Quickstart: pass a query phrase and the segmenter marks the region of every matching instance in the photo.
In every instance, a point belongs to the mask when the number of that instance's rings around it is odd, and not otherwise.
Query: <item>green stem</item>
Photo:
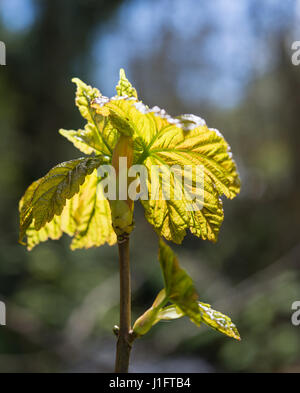
[[[131,325],[131,295],[130,270],[129,247],[129,238],[125,242],[118,244],[119,250],[120,279],[120,325],[118,335],[115,369],[115,373],[127,373],[128,371],[131,348],[132,344]]]

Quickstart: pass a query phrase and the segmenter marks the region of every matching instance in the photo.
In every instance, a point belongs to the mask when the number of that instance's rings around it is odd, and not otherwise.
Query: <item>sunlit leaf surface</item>
[[[26,231],[33,222],[34,228],[38,231],[51,221],[56,216],[60,216],[62,212],[67,200],[72,198],[75,194],[79,192],[80,186],[84,183],[86,176],[92,173],[101,163],[103,159],[94,157],[96,158],[82,158],[75,160],[65,162],[58,165],[53,168],[42,178],[32,184],[25,193],[20,203],[20,242],[25,235]],[[48,229],[52,235],[58,231],[55,226]]]
[[[121,135],[133,139],[133,164],[143,164],[148,172],[147,184],[148,199],[140,200],[145,210],[145,216],[159,235],[176,243],[181,243],[188,230],[195,235],[204,239],[216,241],[224,217],[221,196],[232,198],[239,192],[240,182],[235,163],[232,158],[229,145],[217,130],[208,128],[204,120],[191,114],[172,117],[164,110],[157,107],[150,108],[138,100],[136,91],[126,77],[124,70],[120,70],[120,82],[116,88],[118,94],[110,98],[101,95],[100,91],[85,84],[77,78],[72,79],[77,86],[76,97],[76,104],[86,123],[83,129],[75,130],[60,130],[61,134],[74,144],[78,149],[87,154],[101,154],[107,158],[106,164],[110,162],[115,147]],[[35,229],[39,230],[55,215],[59,215],[62,211],[61,203],[53,204],[54,213],[51,213],[51,205],[43,208],[43,199],[39,208],[34,198],[35,205],[22,210],[21,219],[21,238],[34,218]],[[195,204],[185,193],[186,185],[182,185],[182,174],[185,166],[201,167],[203,176],[200,188],[196,188],[197,179],[190,175],[189,191],[201,194],[200,202],[194,210]],[[54,221],[48,229],[51,237],[57,238],[59,231]],[[161,172],[157,178],[152,175],[152,170],[155,166],[159,167]],[[170,194],[168,198],[164,198],[167,188]],[[40,209],[45,214],[37,213]],[[154,195],[156,189],[159,193]]]
[[[176,243],[181,243],[188,229],[195,235],[204,239],[216,241],[224,217],[221,196],[224,195],[229,198],[234,198],[240,191],[240,182],[235,163],[232,158],[229,146],[218,130],[208,128],[204,120],[194,115],[184,115],[177,117],[172,117],[164,110],[157,107],[149,108],[131,94],[131,96],[116,96],[111,98],[100,96],[93,100],[92,107],[99,116],[103,116],[118,133],[133,137],[134,143],[134,163],[146,165],[148,173],[148,184],[149,198],[141,201],[145,209],[146,218],[153,226],[158,234]],[[191,199],[184,194],[181,178],[183,169],[187,166],[200,166],[203,171],[203,180],[200,192],[202,196],[202,203],[199,209],[191,209]],[[152,166],[160,166],[164,172],[165,185],[161,177],[162,186],[160,190],[159,198],[151,198],[154,178],[151,174]],[[171,198],[165,198],[164,188],[170,187]],[[182,197],[177,199],[179,188],[182,192]],[[178,166],[177,170],[171,171],[172,166]],[[119,88],[119,93],[126,91]]]
[[[159,247],[159,259],[164,278],[165,285],[166,297],[180,308],[184,314],[188,316],[192,321],[198,325],[200,325],[200,315],[197,302],[198,296],[191,277],[179,266],[179,263],[177,258],[169,246],[165,244],[162,240],[160,240]]]

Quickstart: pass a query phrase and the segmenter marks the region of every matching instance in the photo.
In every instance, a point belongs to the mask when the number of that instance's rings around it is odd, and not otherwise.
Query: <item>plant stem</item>
[[[127,373],[128,371],[132,341],[131,332],[131,288],[130,277],[129,242],[129,237],[124,243],[118,243],[119,251],[120,280],[120,322],[117,346],[115,368],[115,372],[120,373]]]

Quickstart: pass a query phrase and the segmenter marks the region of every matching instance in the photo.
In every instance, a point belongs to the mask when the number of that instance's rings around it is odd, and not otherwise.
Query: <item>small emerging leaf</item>
[[[131,102],[133,101],[127,97],[123,98],[117,96],[110,99],[104,96],[97,98],[93,101],[92,106],[93,110],[100,116],[105,117],[113,129],[117,130],[119,134],[132,137],[136,131],[136,125],[135,121],[131,117],[132,107]]]
[[[87,85],[78,78],[73,78],[72,80],[77,86],[76,97],[75,101],[83,118],[84,118],[88,121],[83,130],[73,131],[62,130],[59,132],[70,141],[80,150],[87,154],[90,154],[95,151],[109,156],[112,154],[113,148],[117,141],[119,135],[116,129],[114,129],[111,123],[101,115],[97,114],[95,110],[92,106],[92,102],[97,98],[101,97],[101,94],[99,90]]]
[[[135,321],[133,328],[134,333],[138,336],[140,336],[144,335],[150,330],[152,326],[156,324],[161,318],[158,318],[158,314],[159,314],[163,305],[167,301],[165,289],[164,289],[159,292],[152,306],[142,315]]]
[[[161,320],[172,320],[180,318],[184,316],[185,315],[179,308],[174,305],[169,305],[169,306],[162,308],[158,313],[156,322],[158,322]]]
[[[235,325],[228,316],[225,315],[220,312],[213,310],[210,305],[205,303],[199,302],[199,307],[202,321],[209,326],[214,329],[230,337],[240,340],[240,336],[238,331]]]
[[[97,97],[101,96],[101,94],[99,90],[88,85],[83,82],[78,78],[74,78],[73,77],[72,82],[76,84],[77,88],[75,101],[78,108],[83,118],[85,118],[89,123],[93,123],[93,116],[91,112],[90,105],[93,100]]]
[[[159,247],[159,259],[163,274],[165,283],[166,297],[178,307],[181,309],[184,314],[188,316],[196,325],[200,325],[201,320],[197,301],[198,297],[195,287],[191,278],[179,265],[177,258],[169,246],[165,244],[163,240],[160,238]]]
[[[226,335],[235,339],[240,340],[240,336],[238,330],[229,317],[225,315],[220,312],[213,310],[209,304],[198,302],[199,309],[201,314],[201,321],[210,327]],[[161,320],[171,320],[180,318],[184,316],[184,314],[179,308],[174,305],[171,305],[161,309],[156,315],[156,319],[155,324]]]
[[[209,304],[198,302],[199,309],[201,314],[201,321],[210,327],[226,335],[235,339],[240,340],[240,336],[238,331],[235,325],[228,316],[225,315],[218,311],[213,310]],[[173,305],[171,305],[162,309],[157,315],[157,322],[160,320],[168,320],[177,319],[183,317],[184,313],[177,307]]]
[[[116,87],[117,92],[119,96],[124,96],[133,97],[137,98],[137,92],[136,90],[131,84],[126,77],[124,69],[120,69],[120,79],[118,84]]]

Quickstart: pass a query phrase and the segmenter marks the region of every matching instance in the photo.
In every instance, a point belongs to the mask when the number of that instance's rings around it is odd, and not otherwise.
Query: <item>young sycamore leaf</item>
[[[89,155],[93,153],[101,154],[102,145],[99,143],[99,139],[94,131],[92,126],[88,123],[83,130],[80,129],[76,131],[75,130],[71,130],[59,129],[59,133],[67,139],[72,143],[73,143],[75,147],[85,154]]]
[[[197,301],[198,300],[198,296],[192,280],[188,274],[179,266],[178,260],[171,248],[160,238],[159,245],[159,260],[163,274],[165,285],[166,297],[178,307],[186,315],[197,325],[200,325],[200,314]]]
[[[201,322],[205,323],[208,326],[226,335],[235,339],[240,340],[240,336],[238,331],[235,325],[228,316],[225,315],[220,312],[213,310],[209,304],[198,302],[199,309],[201,316]],[[179,308],[174,305],[170,305],[157,312],[156,317],[155,324],[161,320],[171,320],[180,318],[184,316],[184,314]]]
[[[118,95],[110,98],[101,95],[100,91],[75,78],[73,80],[77,87],[76,96],[76,104],[86,123],[83,129],[66,131],[62,129],[60,133],[86,154],[100,154],[106,158],[106,163],[110,164],[114,150],[121,135],[132,140],[133,152],[133,164],[144,164],[148,173],[148,182],[149,200],[141,200],[147,220],[152,224],[159,236],[180,244],[188,229],[195,235],[215,242],[223,219],[222,194],[231,199],[239,192],[240,186],[238,174],[228,145],[221,134],[217,130],[208,128],[203,120],[193,115],[184,115],[177,117],[172,117],[164,110],[157,107],[150,108],[138,100],[136,90],[127,79],[123,68],[120,72],[120,80],[116,88]],[[47,229],[50,238],[58,238],[61,229],[57,217],[63,210],[65,199],[71,199],[71,194],[56,205],[55,199],[49,203],[42,199],[37,202],[36,197],[41,189],[38,183],[34,183],[37,188],[32,199],[25,197],[21,211],[21,239],[27,230],[32,230],[31,224],[34,223],[34,228],[38,231],[56,217]],[[182,190],[181,179],[182,171],[185,165],[200,165],[203,169],[203,184],[200,191],[203,196],[202,208],[197,210],[189,209],[192,203],[183,192],[182,198],[178,199],[178,192]],[[155,165],[159,166],[163,171],[158,180],[151,178],[151,168]],[[162,182],[157,201],[152,194],[152,188],[156,186],[158,181]],[[166,186],[170,186],[170,200],[163,199]],[[177,169],[173,171],[169,170],[174,164]],[[46,238],[46,233],[40,233],[41,238]],[[192,179],[191,191],[195,185],[194,179]]]
[[[206,324],[212,328],[230,337],[240,340],[240,336],[238,331],[235,325],[228,316],[225,315],[220,312],[213,310],[210,305],[205,303],[199,302],[199,307],[201,315],[201,320]]]
[[[137,98],[137,92],[136,90],[131,84],[126,77],[124,69],[120,69],[120,79],[118,84],[116,87],[116,89],[118,96],[124,96],[133,97]]]
[[[67,201],[60,216],[54,216],[52,220],[39,230],[35,229],[33,221],[26,232],[28,250],[33,249],[36,245],[49,239],[57,240],[65,233],[73,237],[71,245],[71,249],[97,247],[107,243],[110,245],[116,244],[116,236],[112,226],[109,204],[107,200],[103,197],[103,190],[98,184],[97,172],[94,170],[91,175],[86,176],[86,180],[80,188],[80,191]],[[22,207],[23,198],[19,206]]]
[[[78,192],[80,187],[83,183],[87,175],[91,174],[104,160],[98,157],[92,158],[82,158],[75,160],[65,162],[58,165],[53,168],[42,178],[36,181],[28,188],[20,202],[20,240],[21,242],[31,224],[34,223],[34,229],[38,231],[51,221],[56,216],[60,216],[66,203],[66,200],[71,198]],[[53,237],[53,230],[56,228],[51,226],[50,231]]]
[[[84,129],[79,129],[78,131],[61,129],[59,132],[71,142],[81,151],[86,154],[96,153],[111,156],[115,145],[117,142],[119,134],[105,118],[96,114],[96,112],[91,105],[94,99],[101,96],[101,94],[99,90],[87,85],[76,77],[71,80],[77,85],[76,97],[75,102],[82,116],[87,122]]]
[[[159,321],[179,318],[185,315],[198,326],[203,323],[235,339],[240,339],[239,333],[230,318],[213,309],[207,304],[198,301],[198,297],[192,280],[180,266],[174,253],[162,238],[181,244],[187,230],[200,238],[216,241],[223,218],[222,195],[232,199],[240,192],[240,182],[235,163],[232,157],[229,145],[217,130],[208,128],[204,120],[191,114],[172,117],[164,110],[157,107],[150,108],[138,100],[137,92],[126,77],[125,72],[121,68],[119,82],[116,87],[117,95],[110,98],[101,95],[100,91],[86,84],[77,78],[72,80],[77,86],[75,103],[86,123],[82,129],[58,131],[83,153],[94,156],[65,162],[54,167],[46,175],[29,186],[20,202],[20,243],[27,235],[27,248],[31,249],[40,242],[61,237],[63,232],[73,237],[71,245],[72,249],[100,246],[106,242],[111,245],[126,240],[133,228],[133,216],[134,204],[132,199],[109,201],[105,198],[96,169],[102,164],[113,164],[118,179],[120,170],[118,162],[119,157],[126,156],[129,167],[133,164],[143,164],[148,173],[147,186],[149,199],[140,199],[147,218],[159,236],[159,260],[164,277],[165,287],[158,295],[153,304],[135,323],[133,329],[135,335],[141,336]],[[196,188],[199,175],[188,174],[189,185],[182,185],[182,177],[185,166],[201,167],[202,171],[200,189]],[[193,208],[196,204],[185,192],[186,187],[190,193],[198,192],[197,209]],[[160,167],[160,172],[156,178],[152,172],[153,167]]]
[[[181,243],[188,229],[195,235],[215,242],[223,219],[223,209],[220,197],[224,195],[229,198],[233,198],[239,193],[240,185],[239,177],[228,145],[221,134],[217,130],[208,128],[203,120],[193,115],[184,115],[174,119],[164,111],[157,107],[151,109],[146,106],[134,96],[129,97],[117,96],[110,99],[101,95],[93,101],[92,107],[99,116],[103,116],[118,132],[131,137],[134,142],[134,164],[144,164],[149,174],[147,186],[149,193],[149,200],[140,200],[145,209],[146,217],[159,235],[176,243]],[[197,165],[203,167],[203,185],[200,191],[203,195],[203,201],[200,209],[191,209],[191,201],[185,196],[181,181],[182,171],[185,165]],[[159,166],[165,176],[159,191],[159,198],[153,198],[151,193],[155,180],[151,174],[151,169],[154,165]],[[170,199],[164,198],[164,192],[167,187],[170,188]],[[182,198],[175,198],[181,188]],[[177,170],[171,171],[170,166],[177,165]]]
[[[184,270],[179,267],[178,261],[172,250],[162,241],[160,241],[160,250],[159,257],[164,277],[165,287],[158,295],[153,304],[143,315],[138,318],[134,325],[133,330],[137,336],[141,336],[145,334],[157,323],[162,320],[171,320],[180,318],[186,315],[198,326],[203,323],[216,330],[230,337],[240,340],[240,336],[238,330],[229,317],[217,311],[213,310],[209,304],[202,303],[197,300],[197,294],[191,279]],[[168,302],[174,303],[166,306]]]
[[[83,248],[97,247],[102,245],[107,242],[110,246],[116,243],[116,236],[112,226],[109,203],[103,196],[103,191],[97,176],[97,171],[94,171],[86,180],[77,196],[77,205],[71,217],[75,220],[76,224],[74,235],[71,245],[72,250]]]
[[[146,334],[151,328],[154,325],[159,321],[158,319],[158,315],[160,311],[163,306],[169,300],[166,296],[165,288],[159,292],[152,306],[142,315],[136,320],[133,327],[133,331],[137,336],[141,336]]]

